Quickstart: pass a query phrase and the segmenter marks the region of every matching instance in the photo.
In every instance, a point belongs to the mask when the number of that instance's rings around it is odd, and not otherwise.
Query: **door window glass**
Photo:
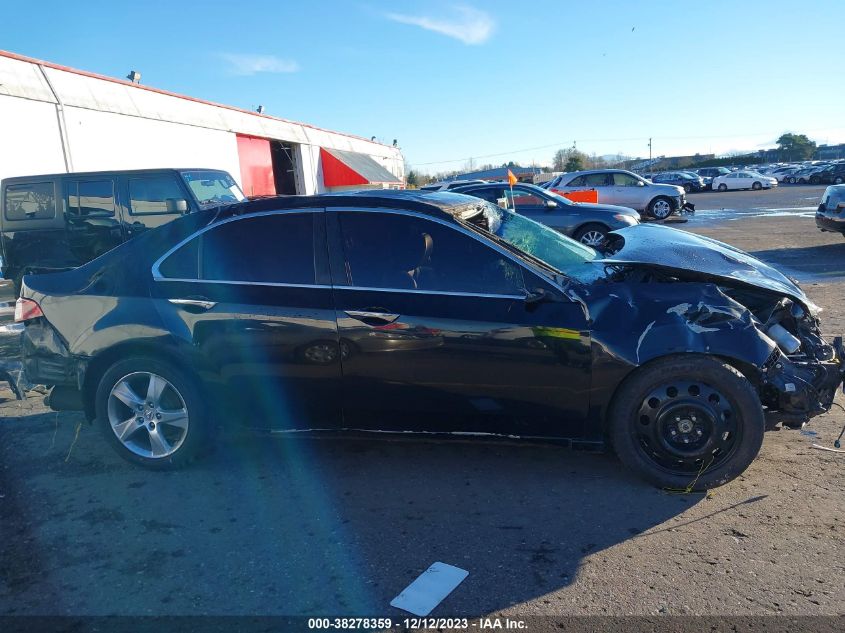
[[[173,279],[198,279],[214,281],[296,284],[310,285],[315,283],[313,213],[293,213],[251,217],[227,222],[201,234],[175,251],[159,266],[162,276]]]
[[[186,196],[174,175],[163,175],[152,177],[130,178],[128,182],[130,205],[130,210],[133,215],[177,213],[175,200],[185,200]]]
[[[37,182],[35,183],[9,184],[5,190],[5,207],[4,211],[6,220],[50,219],[55,217],[55,205],[54,186],[52,182]]]
[[[77,181],[68,183],[68,214],[81,217],[104,216],[111,217],[115,214],[114,182],[110,180],[84,181]]]
[[[639,186],[639,180],[629,174],[623,173],[612,173],[613,185],[617,186],[634,187]],[[663,177],[667,180],[671,180],[674,175],[672,174],[667,174]]]
[[[532,192],[516,188],[511,191],[510,189],[505,190],[505,195],[510,207],[518,211],[520,207],[539,207],[544,205],[544,200]]]
[[[610,184],[611,179],[609,174],[601,173],[594,174],[589,174],[585,176],[585,185],[592,187],[601,187]]]
[[[426,219],[389,213],[346,212],[340,214],[345,252],[351,284],[357,287],[509,295],[522,294],[523,283],[521,269],[516,263],[482,242],[455,229]]]
[[[572,187],[579,187],[586,186],[586,176],[579,176],[571,181],[565,186]]]

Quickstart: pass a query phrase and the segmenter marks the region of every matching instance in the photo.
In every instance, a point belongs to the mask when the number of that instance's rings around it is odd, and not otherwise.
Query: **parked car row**
[[[364,191],[330,195],[266,198],[188,214],[141,234],[74,270],[24,276],[15,319],[23,325],[23,363],[30,382],[52,386],[47,403],[55,409],[80,409],[124,459],[151,468],[182,467],[213,442],[218,424],[236,422],[271,431],[343,430],[525,436],[614,449],[620,460],[657,486],[679,490],[701,490],[726,483],[742,473],[761,449],[766,415],[782,415],[796,425],[829,409],[842,380],[845,353],[839,340],[830,345],[821,336],[816,308],[797,284],[768,265],[728,245],[662,225],[638,225],[624,209],[617,214],[633,224],[612,233],[603,254],[529,218],[477,197],[452,192]],[[538,216],[569,210],[559,199],[539,196],[535,188],[470,185],[478,195],[505,199],[514,209],[536,197]],[[631,187],[647,201],[649,192],[682,203],[683,190],[653,183],[617,184],[624,172],[612,171],[613,184],[599,185],[594,172],[572,175],[558,186]],[[598,205],[591,212],[616,215],[617,211]]]

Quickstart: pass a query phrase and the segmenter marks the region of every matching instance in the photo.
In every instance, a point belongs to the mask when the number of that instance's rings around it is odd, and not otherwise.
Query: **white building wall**
[[[62,172],[66,170],[59,128],[57,112],[55,104],[15,97],[1,96],[0,101],[0,179],[8,177]]]
[[[207,167],[224,169],[240,182],[241,178],[235,134],[243,134],[299,144],[299,180],[308,194],[322,192],[319,147],[352,151],[369,155],[401,180],[404,176],[404,163],[399,149],[364,139],[257,114],[146,89],[123,82],[94,77],[31,60],[0,56],[0,179],[11,176],[65,171],[59,123],[62,109],[66,128],[66,140],[74,171],[158,167]]]
[[[239,182],[241,178],[236,137],[234,133],[106,112],[102,112],[65,106],[65,117],[68,139],[72,154],[74,171],[89,171],[135,169],[163,167],[205,167],[226,170]]]

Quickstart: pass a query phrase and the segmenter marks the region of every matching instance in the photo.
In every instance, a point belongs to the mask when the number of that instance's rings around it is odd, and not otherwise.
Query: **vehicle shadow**
[[[767,250],[755,251],[750,254],[770,264],[796,274],[802,279],[829,280],[834,280],[845,276],[845,240],[840,244],[830,244],[797,248],[782,248]]]
[[[484,614],[542,596],[573,582],[587,557],[660,526],[699,502],[701,495],[668,494],[635,479],[611,456],[573,451],[554,445],[504,443],[479,439],[456,440],[286,436],[224,435],[216,451],[185,469],[169,473],[144,470],[122,461],[94,430],[83,424],[77,436],[78,415],[46,413],[2,421],[0,485],[15,510],[4,517],[2,555],[7,563],[0,586],[0,613],[165,614],[404,615],[388,602],[436,560],[468,570],[469,578],[435,610],[435,615]]]

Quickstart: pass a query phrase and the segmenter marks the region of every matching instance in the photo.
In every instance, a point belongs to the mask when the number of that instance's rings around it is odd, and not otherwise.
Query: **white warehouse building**
[[[102,76],[0,50],[0,178],[53,173],[174,167],[220,168],[232,174],[247,195],[312,194],[361,187],[396,188],[404,187],[404,162],[399,148],[358,137],[228,106],[216,104],[121,80]]]

